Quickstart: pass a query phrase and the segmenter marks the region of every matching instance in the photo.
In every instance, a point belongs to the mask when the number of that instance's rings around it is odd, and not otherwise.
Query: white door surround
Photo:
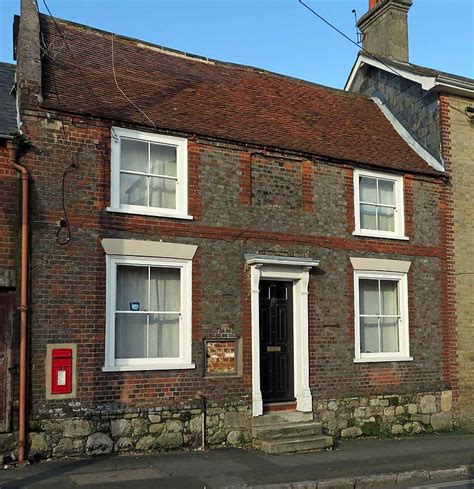
[[[309,345],[308,322],[308,295],[309,269],[319,266],[319,262],[309,258],[286,257],[249,254],[244,254],[246,265],[251,267],[251,322],[252,344],[252,400],[253,416],[263,415],[263,403],[260,385],[260,345],[259,322],[259,286],[260,280],[280,280],[293,282],[293,327],[294,369],[294,392],[297,404],[296,409],[303,412],[312,412],[312,397],[309,382]]]

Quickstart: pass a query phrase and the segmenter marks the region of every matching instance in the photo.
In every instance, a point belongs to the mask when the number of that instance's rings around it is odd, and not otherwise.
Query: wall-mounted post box
[[[72,380],[73,358],[73,350],[70,348],[58,348],[52,349],[51,356],[51,394],[68,394],[72,392]]]

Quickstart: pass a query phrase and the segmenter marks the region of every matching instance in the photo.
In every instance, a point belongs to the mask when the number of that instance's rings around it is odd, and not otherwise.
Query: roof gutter
[[[441,75],[437,76],[434,84],[433,91],[442,92],[446,92],[468,97],[469,98],[474,98],[474,83],[468,83],[470,82],[455,79]]]

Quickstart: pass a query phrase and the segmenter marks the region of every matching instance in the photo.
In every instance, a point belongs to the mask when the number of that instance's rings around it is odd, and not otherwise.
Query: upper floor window
[[[355,229],[354,234],[377,237],[401,239],[408,239],[404,234],[403,176],[379,173],[368,171],[354,170]]]
[[[187,214],[187,140],[182,138],[159,135],[121,128],[112,128],[112,135],[111,202],[111,207],[107,210],[168,217],[191,218]]]

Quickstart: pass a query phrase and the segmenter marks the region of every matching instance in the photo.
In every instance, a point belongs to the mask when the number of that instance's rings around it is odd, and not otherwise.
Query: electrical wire
[[[56,233],[55,238],[57,243],[63,246],[67,245],[70,241],[72,236],[71,229],[66,207],[65,200],[65,192],[66,178],[67,174],[73,171],[75,167],[71,165],[63,172],[62,178],[61,195],[61,199],[63,214],[63,218],[64,219],[60,220],[59,227]],[[61,231],[65,228],[67,232],[66,238],[61,238]]]
[[[66,206],[65,187],[66,189],[66,178],[68,174],[79,167],[77,160],[73,158],[70,146],[70,142],[65,129],[65,124],[63,116],[63,108],[61,102],[54,69],[51,70],[53,83],[59,110],[59,116],[61,123],[64,140],[66,144],[66,149],[68,153],[69,164],[63,172],[61,180],[61,202],[63,214],[63,218],[59,222],[59,226],[55,236],[55,241],[60,245],[65,246],[71,241],[72,237],[71,228]],[[66,37],[52,13],[46,1],[42,1],[60,36],[63,40],[66,47],[72,58],[76,68],[80,75],[81,79],[91,94],[94,101],[100,113],[101,107],[95,94],[87,80],[72,50],[69,45]],[[43,37],[43,49],[52,61],[55,60],[50,53]],[[62,233],[65,228],[66,232],[66,237],[62,238]],[[39,8],[37,0],[35,2],[39,13]]]
[[[389,69],[398,76],[402,76],[401,74],[388,64],[384,62],[384,60],[370,52],[362,46],[361,46],[334,25],[319,14],[308,5],[302,0],[298,0],[298,2],[320,19],[322,21],[342,36],[347,40],[372,57],[381,63]]]
[[[62,176],[61,193],[61,198],[63,214],[63,218],[59,222],[59,226],[55,236],[55,239],[57,243],[63,246],[67,245],[71,241],[72,235],[70,227],[70,224],[65,203],[65,181],[67,174],[71,172],[74,169],[78,167],[77,162],[74,162],[72,156],[69,139],[66,133],[62,107],[55,75],[53,70],[51,70],[54,89],[59,110],[59,117],[61,121],[61,126],[64,140],[66,144],[66,150],[68,154],[69,164],[64,171]],[[43,37],[42,36],[43,45],[43,49],[49,57],[50,55]],[[65,239],[60,236],[64,228],[66,229],[67,235]]]
[[[95,104],[100,111],[101,107],[99,101],[87,80],[83,72],[81,67],[76,58],[74,53],[70,47],[66,37],[64,33],[60,27],[56,19],[53,15],[46,1],[47,0],[42,0],[43,3],[58,32],[63,39],[65,45],[73,60],[82,80],[88,89],[91,94]]]
[[[152,119],[135,103],[129,98],[119,85],[117,79],[115,67],[114,48],[114,35],[112,32],[111,43],[111,55],[112,67],[115,84],[117,88],[129,103],[133,105],[153,126],[156,130],[156,126]]]
[[[470,123],[471,121],[467,112],[467,106],[466,108],[463,112],[463,110],[456,107],[451,104],[452,103],[447,102],[447,105],[453,109],[454,110],[460,113],[465,116],[468,120]]]
[[[390,70],[397,75],[403,78],[405,77],[402,75],[390,65],[384,62],[384,60],[377,56],[372,53],[354,41],[348,36],[343,32],[310,7],[302,0],[297,1],[306,8],[326,24],[333,29],[350,42],[369,55],[381,63]],[[455,107],[448,103],[450,107],[466,116],[467,116],[466,112],[459,109]]]

